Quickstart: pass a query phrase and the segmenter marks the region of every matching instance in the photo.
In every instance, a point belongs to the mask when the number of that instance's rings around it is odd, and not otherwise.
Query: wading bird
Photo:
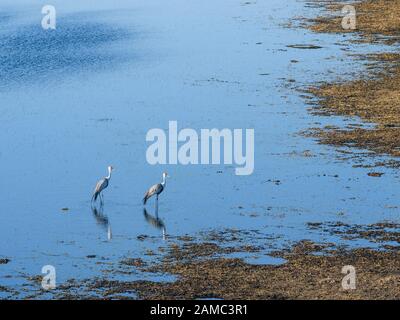
[[[102,195],[101,193],[104,189],[108,187],[109,181],[111,177],[111,172],[115,169],[111,166],[108,166],[108,176],[100,180],[96,185],[92,198],[92,202],[97,200],[98,196],[100,199],[101,203],[103,203]]]
[[[144,205],[147,203],[148,199],[155,195],[156,195],[156,212],[158,208],[158,198],[159,194],[161,194],[165,188],[166,182],[166,178],[169,177],[167,173],[165,172],[164,171],[162,178],[162,182],[158,184],[156,184],[149,188],[149,189],[145,194],[143,199],[143,203]]]

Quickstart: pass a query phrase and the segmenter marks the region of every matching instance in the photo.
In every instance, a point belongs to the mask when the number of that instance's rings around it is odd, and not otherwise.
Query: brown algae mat
[[[322,143],[338,146],[355,147],[371,151],[371,155],[388,155],[396,157],[400,157],[400,54],[394,53],[383,53],[379,54],[359,56],[360,59],[371,60],[371,66],[375,65],[381,72],[375,72],[373,67],[358,79],[339,83],[323,83],[309,89],[310,93],[317,98],[317,104],[312,108],[312,112],[320,114],[353,117],[358,117],[363,121],[373,125],[359,127],[355,126],[344,128],[322,128],[310,130],[309,134],[315,137]],[[363,1],[354,3],[357,14],[357,30],[344,30],[341,26],[342,16],[334,16],[320,17],[311,21],[310,29],[317,32],[355,32],[361,41],[373,43],[377,41],[382,41],[386,43],[397,43],[400,38],[400,0],[392,0],[388,1],[379,0],[375,1]],[[344,3],[338,3],[328,6],[335,9],[343,7]],[[326,6],[324,1],[321,5]]]
[[[315,243],[309,240],[304,240],[293,244],[284,249],[275,249],[270,252],[269,256],[284,258],[283,263],[275,265],[261,264],[251,264],[242,259],[232,258],[226,255],[233,252],[257,253],[262,256],[265,248],[269,248],[270,240],[266,241],[264,247],[243,246],[241,240],[246,241],[245,231],[236,231],[235,236],[239,241],[233,240],[229,233],[215,231],[205,236],[169,241],[157,254],[157,259],[147,262],[139,258],[131,257],[121,260],[118,266],[112,266],[112,273],[117,273],[118,268],[128,275],[143,272],[147,274],[175,276],[175,281],[125,280],[113,280],[111,274],[104,275],[95,279],[80,281],[73,279],[59,286],[52,294],[57,299],[229,299],[400,299],[400,253],[398,249],[400,242],[400,225],[388,222],[384,222],[371,225],[348,225],[341,222],[324,223],[314,222],[309,224],[310,230],[324,234],[335,235],[348,240],[363,239],[376,244],[376,248],[353,248],[331,243]],[[342,273],[342,267],[351,265],[355,268],[355,289],[343,289],[342,282],[346,274]],[[30,299],[41,299],[40,281],[35,281],[37,292],[29,296]],[[217,233],[224,246],[210,241]]]
[[[287,259],[286,263],[278,266],[270,265],[251,265],[239,259],[218,258],[212,259],[193,259],[182,261],[178,259],[152,267],[149,271],[170,273],[178,276],[178,280],[174,282],[158,282],[144,281],[126,282],[102,280],[90,284],[91,289],[102,289],[105,298],[110,297],[114,298],[127,292],[136,292],[139,299],[197,299],[202,298],[239,299],[400,299],[400,255],[398,250],[391,250],[379,251],[367,249],[357,249],[346,251],[338,249],[327,250],[327,255],[316,255],[324,246],[304,241],[299,243],[287,252],[276,252],[275,255]],[[344,276],[341,272],[345,265],[354,265],[356,272],[356,288],[352,290],[344,290],[341,284]]]
[[[382,42],[387,44],[391,44],[400,41],[400,36],[399,32],[400,26],[400,0],[375,0],[357,1],[349,2],[348,0],[344,1],[323,1],[315,0],[310,2],[325,7],[329,17],[323,16],[311,19],[312,24],[309,28],[316,32],[336,33],[351,32],[357,32],[360,37],[357,41],[366,42]],[[357,21],[355,30],[348,29],[346,30],[342,28],[342,17],[341,10],[346,5],[351,5],[355,8]]]
[[[361,148],[370,150],[377,154],[386,154],[397,157],[400,157],[400,90],[400,63],[394,69],[388,66],[387,74],[378,76],[376,79],[367,79],[357,80],[336,84],[324,84],[318,87],[312,88],[309,91],[319,99],[317,106],[314,107],[313,112],[319,114],[358,117],[365,121],[373,124],[373,126],[368,128],[356,127],[351,127],[342,129],[338,128],[325,128],[321,130],[315,129],[310,134],[319,138],[321,142],[337,146],[344,146]],[[400,55],[392,54],[392,58],[399,62]],[[382,55],[382,59],[387,59],[387,55]]]

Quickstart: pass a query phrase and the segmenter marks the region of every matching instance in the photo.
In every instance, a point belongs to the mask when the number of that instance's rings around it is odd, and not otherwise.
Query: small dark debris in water
[[[182,235],[184,236],[179,236],[176,238],[180,241],[186,241],[184,242],[194,241],[194,238],[188,235]]]
[[[351,127],[355,127],[362,128],[363,126],[363,124],[359,123],[351,123],[346,126]]]
[[[270,74],[268,73],[261,73],[258,75],[262,76],[266,76]]]
[[[218,171],[216,172],[220,174],[224,172],[220,170],[218,170]]]
[[[37,283],[41,283],[41,282],[43,278],[41,275],[35,275],[33,276],[28,276],[27,279],[29,281]]]
[[[0,260],[0,264],[8,264],[10,261],[10,259],[6,258],[1,258]]]
[[[380,177],[385,173],[375,172],[371,172],[367,174],[369,175],[367,176],[376,177]]]
[[[121,261],[121,264],[127,265],[129,266],[140,267],[144,265],[144,261],[140,258],[128,258],[126,259]]]
[[[88,255],[85,257],[91,259],[96,258],[96,255]]]
[[[385,124],[384,127],[391,128],[400,128],[400,125],[396,124]]]
[[[12,293],[13,291],[11,289],[4,286],[1,286],[0,284],[0,292]]]
[[[256,45],[261,45],[263,43],[261,42],[257,42]]]
[[[298,63],[300,61],[296,60],[290,60],[291,63]]]
[[[276,185],[280,185],[281,183],[281,181],[279,180],[269,179],[265,182],[271,182],[275,184]]]
[[[322,226],[322,223],[320,222],[311,222],[307,223],[307,224],[310,229],[315,229]]]
[[[319,46],[310,44],[296,44],[292,45],[287,45],[286,47],[298,49],[320,49],[323,47]]]
[[[68,211],[69,211],[69,208],[65,207],[60,209],[62,210],[60,211],[65,211],[63,212]]]
[[[146,249],[145,255],[150,256],[156,255],[154,254],[156,253],[152,250],[148,249],[147,251]]]
[[[111,118],[101,118],[96,120],[99,122],[106,122],[113,121],[113,119]]]
[[[141,241],[145,240],[145,239],[149,237],[146,235],[140,235],[136,237],[138,238],[137,239]]]
[[[307,157],[314,157],[314,156],[310,150],[305,150],[302,152],[302,156]]]

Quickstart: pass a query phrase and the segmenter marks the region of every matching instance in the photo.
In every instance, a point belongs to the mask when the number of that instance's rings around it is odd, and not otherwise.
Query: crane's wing
[[[95,201],[102,190],[103,191],[108,185],[108,179],[104,178],[97,182],[96,187],[95,186],[93,197]]]
[[[160,184],[156,184],[149,188],[149,189],[145,194],[143,200],[143,204],[146,204],[147,200],[154,195],[157,194],[161,193],[163,189],[163,186]]]

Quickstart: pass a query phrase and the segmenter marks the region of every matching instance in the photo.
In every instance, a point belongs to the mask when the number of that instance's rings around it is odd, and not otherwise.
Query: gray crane
[[[108,176],[100,180],[96,185],[92,198],[92,202],[96,201],[99,196],[101,203],[103,203],[102,195],[101,193],[104,189],[108,187],[109,181],[111,177],[111,172],[115,169],[111,166],[108,166]]]
[[[166,184],[166,178],[169,177],[167,173],[165,171],[162,176],[162,182],[154,185],[148,189],[148,190],[145,194],[143,199],[143,203],[145,206],[148,200],[148,199],[155,195],[156,195],[156,209],[158,209],[158,198],[165,188]]]

